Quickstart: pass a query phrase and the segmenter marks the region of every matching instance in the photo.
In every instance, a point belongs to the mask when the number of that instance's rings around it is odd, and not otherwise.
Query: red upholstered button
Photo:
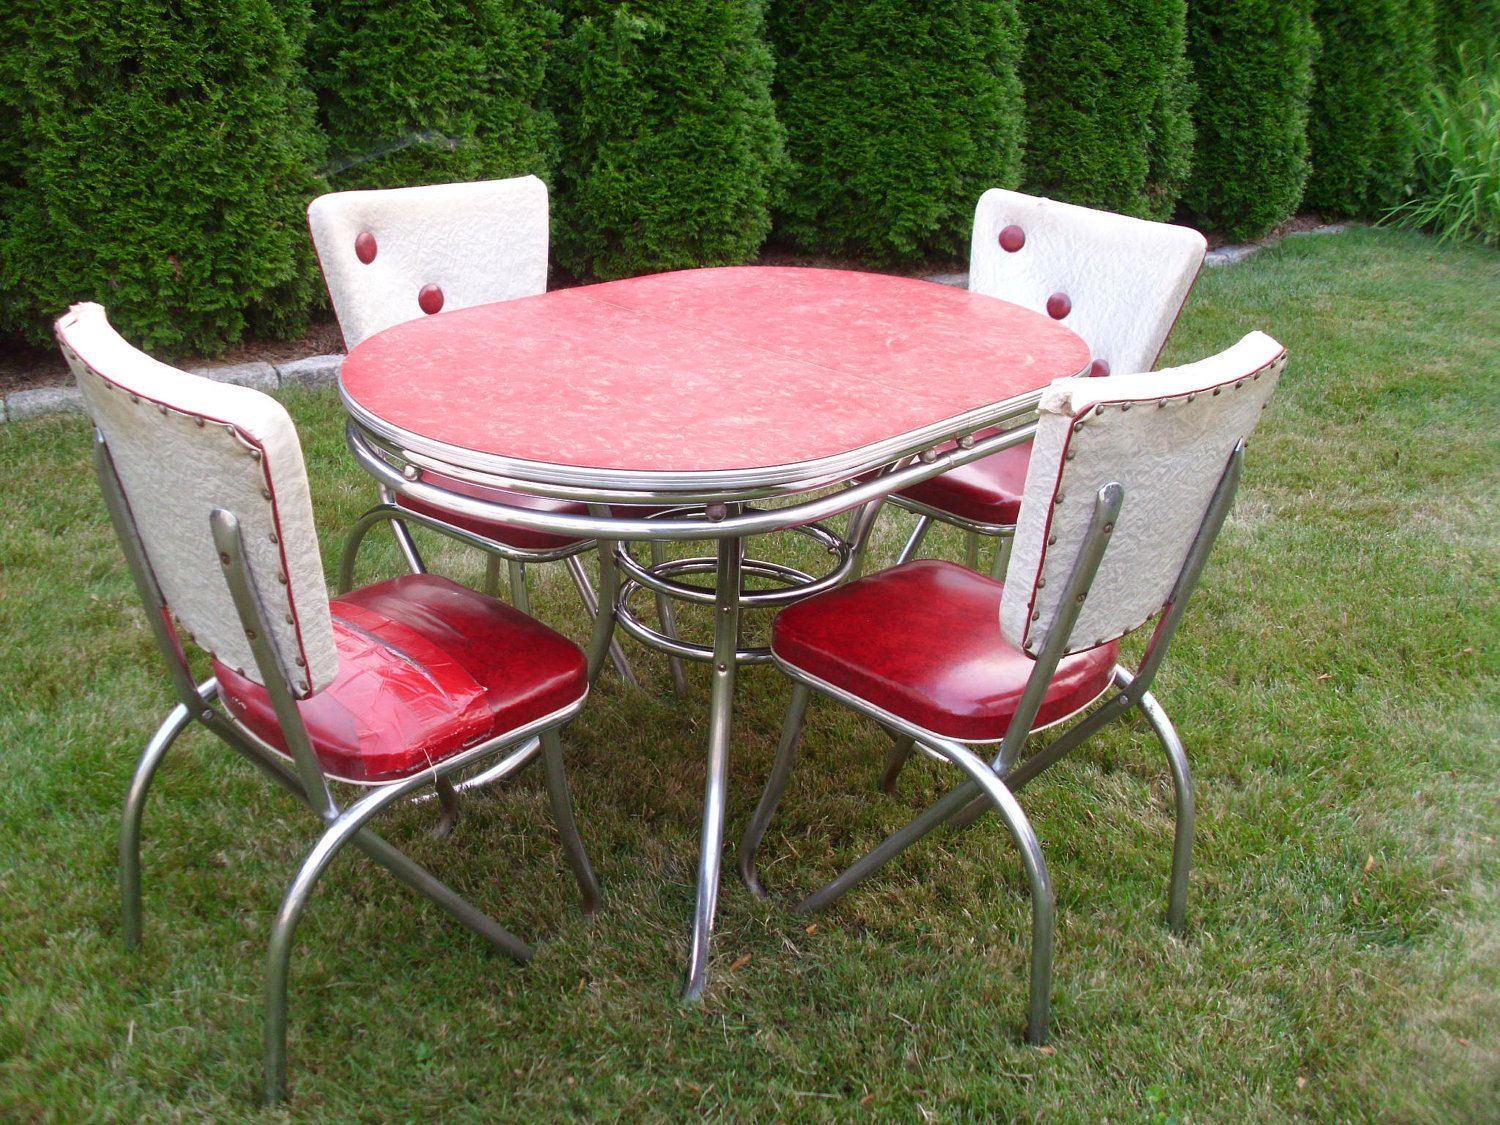
[[[367,231],[358,233],[355,242],[355,253],[359,260],[366,265],[374,261],[378,251],[378,245],[374,235]]]
[[[1017,225],[1009,225],[1002,229],[999,235],[999,244],[1004,251],[1012,253],[1019,251],[1025,245],[1026,237],[1024,229]]]
[[[1065,293],[1056,292],[1048,297],[1046,304],[1046,310],[1049,316],[1059,321],[1070,314],[1072,306],[1070,298]]]
[[[444,296],[442,290],[437,285],[427,284],[419,291],[418,298],[419,305],[423,312],[429,315],[435,314],[442,309],[444,302]]]
[[[1103,359],[1094,359],[1090,365],[1089,374],[1090,377],[1102,377],[1110,374],[1111,368],[1108,361]]]

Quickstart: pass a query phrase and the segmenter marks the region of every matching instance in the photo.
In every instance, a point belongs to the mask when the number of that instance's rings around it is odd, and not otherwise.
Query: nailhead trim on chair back
[[[189,637],[221,661],[259,683],[262,679],[227,585],[210,526],[210,512],[219,507],[237,516],[253,584],[269,623],[272,644],[297,696],[305,696],[333,682],[339,667],[301,447],[292,420],[277,401],[253,389],[220,383],[174,369],[136,350],[113,330],[99,304],[78,304],[56,322],[56,334],[97,429],[102,434],[151,568],[170,612]]]
[[[1227,350],[1197,363],[1153,373],[1059,380],[1042,393],[1036,435],[1001,606],[1001,625],[1007,641],[1035,655],[1060,611],[1064,589],[1092,521],[1097,491],[1113,481],[1123,486],[1123,504],[1098,571],[1067,644],[1068,653],[1092,648],[1137,629],[1165,606],[1236,445],[1252,432],[1285,366],[1285,349],[1268,335],[1254,331]]]

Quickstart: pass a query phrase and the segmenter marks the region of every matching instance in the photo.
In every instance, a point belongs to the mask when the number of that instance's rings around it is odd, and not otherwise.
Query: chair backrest
[[[1079,334],[1089,345],[1095,361],[1091,374],[1130,373],[1152,370],[1201,267],[1207,246],[1202,234],[1189,228],[1149,221],[993,188],[982,195],[976,209],[971,245],[969,289],[1049,314]]]
[[[548,246],[548,196],[546,186],[533,175],[504,180],[332,193],[316,198],[308,208],[308,225],[346,345],[351,349],[375,332],[424,315],[540,293],[546,289]]]
[[[171,615],[196,643],[258,683],[261,676],[230,593],[211,532],[210,515],[216,509],[228,510],[238,519],[252,583],[266,615],[270,638],[294,696],[306,696],[334,681],[338,668],[328,597],[315,530],[306,473],[295,426],[279,402],[253,389],[215,382],[162,364],[131,346],[109,324],[102,306],[78,303],[56,322],[56,335],[111,460],[145,557]]]
[[[1001,605],[1001,627],[1008,641],[1035,656],[1061,610],[1064,590],[1092,521],[1097,491],[1113,481],[1123,486],[1123,503],[1095,578],[1065,646],[1066,653],[1088,649],[1133,631],[1166,606],[1235,448],[1251,434],[1285,364],[1285,349],[1268,335],[1254,331],[1227,350],[1199,362],[1160,372],[1059,380],[1042,393],[1036,434]]]

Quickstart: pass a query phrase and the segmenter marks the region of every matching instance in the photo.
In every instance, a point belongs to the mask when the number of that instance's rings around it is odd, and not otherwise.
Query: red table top
[[[460,467],[549,482],[687,487],[690,483],[782,484],[835,470],[865,471],[909,450],[990,424],[1020,397],[1085,369],[1091,356],[1083,340],[1056,320],[999,300],[920,280],[846,271],[765,267],[735,267],[666,273],[564,290],[419,318],[377,333],[349,353],[340,380],[351,415],[377,434]]]

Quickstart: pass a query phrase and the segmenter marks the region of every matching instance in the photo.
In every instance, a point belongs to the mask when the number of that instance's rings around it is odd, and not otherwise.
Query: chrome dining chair
[[[823,908],[941,823],[966,824],[990,808],[997,810],[1019,847],[1030,885],[1033,922],[1027,1041],[1042,1044],[1048,1033],[1055,903],[1045,858],[1015,792],[1113,719],[1140,710],[1164,747],[1174,783],[1176,827],[1167,921],[1175,932],[1185,925],[1194,807],[1192,778],[1181,740],[1150,689],[1235,495],[1246,443],[1285,366],[1285,351],[1276,341],[1257,331],[1213,358],[1160,373],[1060,380],[1043,393],[1013,552],[1004,584],[953,563],[926,559],[896,566],[788,607],[773,622],[772,657],[795,684],[770,777],[740,846],[738,867],[749,888],[764,898],[755,858],[793,767],[809,699],[814,690],[876,720],[898,740],[887,763],[888,780],[915,748],[958,767],[968,779],[794,908],[800,914]],[[1119,639],[1156,619],[1141,662],[1133,673],[1119,664]],[[1080,720],[1040,748],[1023,755],[1032,734],[1076,718]]]
[[[1149,371],[1154,365],[1202,266],[1206,245],[1203,235],[1189,228],[1145,220],[993,188],[979,199],[972,233],[969,291],[1002,298],[1060,320],[1088,342],[1093,356],[1090,375]],[[998,538],[992,574],[1002,576],[1023,492],[1031,446],[1025,443],[936,477],[893,496],[893,504],[918,514],[918,522],[897,561],[904,562],[915,556],[934,520],[954,525],[967,532],[967,565],[977,567],[979,539]]]
[[[597,907],[599,890],[576,828],[558,730],[580,710],[589,691],[584,655],[573,643],[513,607],[435,575],[407,574],[329,599],[324,579],[301,448],[293,423],[280,403],[254,390],[195,377],[153,360],[118,336],[97,304],[79,304],[56,322],[56,334],[97,430],[93,456],[104,499],[179,700],[146,746],[126,795],[119,845],[124,941],[132,949],[141,939],[140,823],[147,791],[171,744],[194,722],[204,727],[309,806],[323,826],[284,897],[272,927],[267,960],[264,1095],[271,1102],[285,1094],[288,981],[293,936],[308,899],[329,863],[350,843],[503,952],[524,963],[533,949],[372,831],[369,821],[391,803],[497,757],[480,778],[495,781],[541,756],[554,819],[588,913]],[[208,653],[212,675],[196,684],[184,641]],[[344,806],[331,781],[365,788]]]
[[[381,330],[425,315],[539,294],[546,291],[549,211],[547,187],[536,176],[523,176],[504,180],[330,193],[313,200],[308,209],[309,228],[339,324],[349,350]],[[357,521],[350,534],[338,575],[341,589],[351,584],[355,557],[370,527],[389,522],[405,561],[414,574],[427,568],[406,523],[421,525],[483,550],[487,556],[486,593],[497,592],[501,562],[508,567],[511,602],[529,613],[527,565],[563,561],[591,618],[598,611],[597,598],[580,559],[595,541],[524,529],[492,520],[471,518],[380,488],[380,502]],[[525,508],[588,515],[587,506],[474,484],[428,470],[423,481],[456,493]],[[611,660],[622,679],[636,681],[617,641],[610,648]]]

